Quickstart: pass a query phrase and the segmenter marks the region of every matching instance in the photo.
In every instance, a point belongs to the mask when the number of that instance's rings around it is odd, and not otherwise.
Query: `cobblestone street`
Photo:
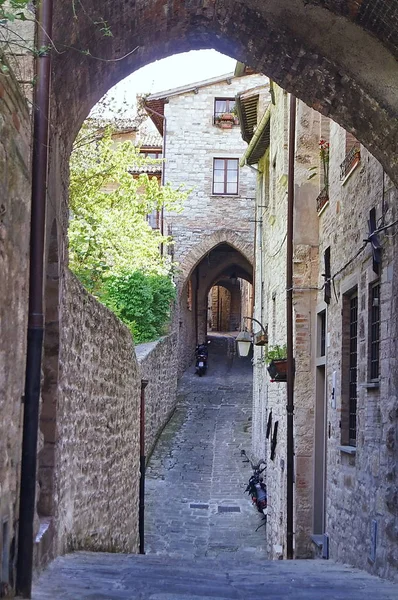
[[[177,556],[206,557],[235,554],[265,557],[265,528],[256,529],[261,523],[260,515],[254,510],[248,496],[244,492],[251,470],[249,465],[242,462],[240,449],[250,450],[251,398],[252,392],[250,359],[238,359],[233,352],[234,342],[232,338],[219,338],[213,337],[209,349],[209,368],[205,376],[201,378],[194,374],[193,366],[181,379],[179,387],[179,403],[173,418],[165,429],[151,458],[147,472],[146,497],[146,552]]]
[[[251,384],[250,361],[238,359],[233,354],[233,340],[227,337],[222,340],[213,338],[209,353],[209,369],[205,377],[197,378],[191,368],[182,378],[179,388],[179,402],[174,415],[161,436],[148,466],[146,492],[146,556],[80,552],[57,558],[34,585],[33,600],[245,600],[249,598],[277,600],[318,600],[322,598],[333,600],[362,600],[365,596],[384,600],[397,600],[398,586],[349,567],[322,560],[268,561],[265,554],[265,527],[255,531],[261,521],[244,490],[250,471],[250,466],[242,462],[240,449],[250,450]]]

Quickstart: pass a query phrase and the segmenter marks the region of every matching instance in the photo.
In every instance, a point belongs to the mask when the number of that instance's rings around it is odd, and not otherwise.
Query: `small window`
[[[342,401],[341,424],[341,436],[343,445],[356,446],[357,432],[357,384],[358,362],[358,300],[357,289],[352,294],[343,296],[342,365]]]
[[[216,123],[219,118],[223,115],[230,114],[234,114],[235,108],[235,98],[216,98],[214,105],[214,122]]]
[[[145,152],[143,153],[145,157],[146,158],[155,159],[159,159],[162,157],[162,153],[160,152]]]
[[[331,298],[331,264],[330,247],[327,247],[324,253],[324,271],[325,269],[324,276],[325,280],[324,285],[324,299],[325,303],[330,304]]]
[[[370,380],[374,381],[379,379],[380,369],[380,293],[380,284],[378,283],[372,285],[370,292],[370,305],[369,309],[370,321]]]
[[[326,353],[326,310],[323,311],[318,314],[319,339],[319,356],[321,357],[325,357]]]
[[[238,159],[224,158],[215,158],[213,162],[213,195],[238,195]]]
[[[146,219],[152,229],[156,230],[160,230],[160,211],[156,209],[151,212],[151,213],[147,214]]]

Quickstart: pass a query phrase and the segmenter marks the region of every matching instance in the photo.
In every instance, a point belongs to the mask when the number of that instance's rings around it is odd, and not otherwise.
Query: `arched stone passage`
[[[138,0],[134,3],[123,0],[85,0],[84,9],[74,3],[55,3],[54,39],[58,49],[54,57],[53,94],[57,109],[53,114],[53,127],[64,139],[67,155],[74,138],[89,110],[110,87],[140,67],[162,57],[192,49],[214,48],[235,58],[266,74],[281,86],[323,114],[332,118],[354,134],[379,160],[393,179],[398,183],[398,159],[396,151],[398,139],[398,108],[397,101],[398,69],[397,57],[398,23],[398,7],[395,2],[387,6],[384,0],[363,0],[359,2],[335,0],[220,0],[216,3],[205,0],[187,0],[183,2],[171,2],[167,0]],[[103,27],[94,23],[107,23],[112,36],[104,36]]]
[[[232,232],[220,231],[215,234],[208,236],[199,245],[192,249],[183,262],[179,288],[179,340],[180,372],[186,369],[192,361],[195,345],[204,342],[207,332],[208,308],[208,295],[212,286],[221,281],[228,280],[232,278],[240,278],[252,282],[252,263],[247,257],[250,253],[249,247],[243,242],[239,235]],[[213,246],[209,247],[210,240],[212,240]]]
[[[193,248],[181,260],[179,266],[179,281],[184,283],[190,276],[197,265],[212,251],[222,244],[226,244],[237,251],[251,266],[253,262],[253,244],[242,236],[235,232],[227,229],[220,229],[213,233],[203,237],[202,242]]]

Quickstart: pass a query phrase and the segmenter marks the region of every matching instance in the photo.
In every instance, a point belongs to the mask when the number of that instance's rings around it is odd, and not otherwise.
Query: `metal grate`
[[[207,504],[195,503],[191,503],[190,506],[190,508],[197,509],[208,509],[209,507],[209,505]]]
[[[240,511],[240,507],[236,506],[218,506],[218,513],[239,513]]]
[[[355,295],[350,298],[350,334],[349,385],[349,444],[355,446],[356,444],[356,431],[357,409],[357,339],[358,317],[358,296]]]
[[[370,376],[371,380],[377,380],[379,376],[380,348],[380,285],[377,283],[371,287],[371,309],[370,316],[371,320],[370,327]]]
[[[341,180],[345,179],[345,178],[350,172],[353,168],[360,160],[360,150],[359,146],[355,145],[349,151],[346,156],[345,160],[341,163],[340,168],[340,176]]]

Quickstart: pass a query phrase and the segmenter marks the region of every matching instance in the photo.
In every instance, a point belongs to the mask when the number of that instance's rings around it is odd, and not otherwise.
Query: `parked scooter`
[[[205,374],[208,366],[208,350],[207,345],[209,342],[203,344],[199,344],[196,348],[195,353],[196,362],[195,363],[195,373],[201,377],[201,376]]]
[[[266,523],[267,518],[267,488],[263,481],[263,477],[260,475],[266,470],[266,464],[262,459],[258,464],[254,464],[249,458],[243,449],[240,454],[245,458],[244,462],[249,462],[253,470],[253,474],[251,476],[245,491],[249,493],[252,499],[253,504],[257,507],[258,512],[262,514]],[[260,465],[264,465],[263,469]]]

